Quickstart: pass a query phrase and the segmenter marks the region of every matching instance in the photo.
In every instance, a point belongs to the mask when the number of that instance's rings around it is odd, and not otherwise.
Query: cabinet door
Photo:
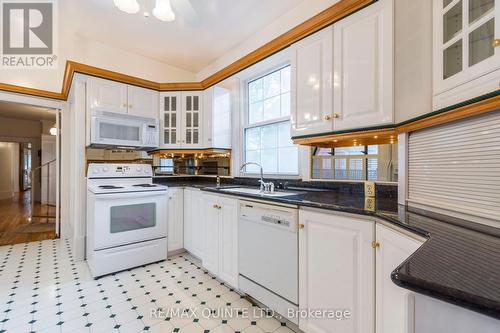
[[[301,330],[310,333],[329,333],[333,332],[352,333],[372,333],[374,328],[374,252],[371,243],[374,238],[374,222],[336,215],[300,210],[299,215],[299,222],[305,226],[299,232],[299,308],[315,310],[320,309],[337,309],[350,311],[352,318],[341,320],[322,318],[315,319],[309,318],[299,319],[299,326]]]
[[[194,220],[193,213],[195,209],[192,199],[192,195],[194,190],[187,188],[184,191],[184,218],[183,237],[184,247],[188,252],[193,253],[194,245],[193,247],[194,241]]]
[[[311,134],[317,134],[332,131],[333,127],[333,123],[331,116],[333,109],[332,70],[332,48],[333,40],[331,27],[328,27],[298,42],[291,47],[291,110],[292,136],[297,136]]]
[[[394,122],[393,121],[393,0],[381,0],[334,24],[334,115],[335,119],[334,130],[341,130],[366,127]]]
[[[202,92],[183,92],[182,95],[182,135],[181,143],[183,148],[198,148],[202,147],[202,138],[201,127],[202,117]]]
[[[181,144],[181,94],[177,92],[160,93],[160,119],[162,131],[160,136],[161,146],[163,148],[180,148]]]
[[[392,271],[418,249],[422,243],[401,233],[380,224],[376,224],[376,240],[380,245],[376,252],[376,333],[414,333],[414,310],[413,293],[394,284],[391,278]]]
[[[219,277],[233,287],[238,288],[238,218],[238,200],[230,198],[222,197],[218,199],[221,207],[220,212],[220,226],[219,224],[220,234],[219,273]]]
[[[168,190],[168,196],[169,200],[168,205],[168,251],[172,251],[179,250],[183,248],[183,227],[184,223],[183,188],[173,188]]]
[[[434,4],[434,87],[435,95],[471,81],[500,68],[500,44],[495,43],[496,39],[500,38],[500,26],[496,21],[500,16],[500,0],[461,0],[457,1],[437,0]]]
[[[102,111],[122,113],[127,113],[128,106],[127,93],[127,85],[112,81],[93,77],[89,79],[89,104],[91,111]]]
[[[219,223],[221,207],[222,207],[219,203],[218,197],[214,195],[205,195],[204,208],[205,213],[204,217],[206,225],[205,240],[206,249],[203,261],[203,266],[210,272],[215,275],[219,275],[219,250],[220,246]]]
[[[128,113],[139,116],[151,118],[159,118],[158,102],[159,100],[159,92],[151,90],[133,86],[128,86]]]
[[[206,195],[199,190],[193,190],[192,193],[191,200],[192,204],[191,205],[193,225],[193,236],[192,253],[201,260],[204,260],[205,251],[206,245],[205,247],[206,236],[205,238],[206,226],[205,205]]]

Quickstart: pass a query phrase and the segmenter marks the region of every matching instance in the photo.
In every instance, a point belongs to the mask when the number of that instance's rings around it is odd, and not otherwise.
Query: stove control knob
[[[104,172],[108,172],[109,170],[109,168],[107,167],[103,167],[102,171]]]
[[[142,167],[138,166],[137,168],[137,172],[141,172],[142,171]]]
[[[93,172],[94,174],[98,174],[99,172],[99,170],[95,168],[94,167]]]

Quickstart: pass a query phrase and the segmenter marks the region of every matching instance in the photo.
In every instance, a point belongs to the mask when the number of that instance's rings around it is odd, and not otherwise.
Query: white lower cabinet
[[[205,246],[206,219],[203,210],[200,208],[204,206],[205,194],[198,189],[186,188],[184,190],[184,248],[189,252],[203,261],[204,260]]]
[[[225,282],[234,287],[238,287],[238,255],[237,248],[238,244],[237,240],[238,236],[237,228],[238,222],[238,203],[237,199],[207,194],[203,206],[204,216],[206,223],[206,249],[203,261],[203,266],[210,272]]]
[[[330,333],[334,332],[349,333],[370,333],[374,331],[375,273],[374,251],[372,244],[374,233],[374,222],[344,216],[305,210],[300,210],[299,217],[299,223],[304,226],[299,233],[299,309],[304,310],[334,310],[349,311],[351,315],[350,319],[339,320],[326,318],[299,318],[299,328],[308,333]]]
[[[381,224],[376,224],[376,239],[379,244],[376,253],[376,333],[414,333],[414,315],[415,311],[414,294],[408,290],[401,288],[394,284],[391,278],[392,271],[405,260],[422,245],[422,242]]]
[[[168,241],[168,252],[173,251],[180,250],[184,248],[184,229],[184,208],[183,204],[184,200],[183,193],[184,192],[182,188],[169,188],[168,193],[168,235],[167,233]]]

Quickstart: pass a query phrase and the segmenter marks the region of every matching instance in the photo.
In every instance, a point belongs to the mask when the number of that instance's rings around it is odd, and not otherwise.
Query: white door
[[[392,123],[394,118],[393,109],[393,0],[380,0],[360,11],[334,24],[334,115],[335,119],[334,130],[340,130],[368,127],[383,124]]]
[[[199,190],[193,190],[192,192],[190,209],[192,210],[192,226],[193,230],[192,245],[192,253],[201,260],[204,261],[205,249],[205,245],[206,219],[204,207],[205,198],[205,194]]]
[[[174,251],[179,250],[184,248],[183,240],[184,213],[183,198],[183,188],[169,188],[168,193],[168,231],[167,235],[168,239],[168,251]]]
[[[203,266],[210,272],[215,275],[219,275],[219,256],[220,240],[219,225],[221,206],[219,203],[219,198],[214,195],[205,195],[205,199],[203,209],[205,213],[204,216],[206,229],[205,236],[205,244],[206,248],[203,259]]]
[[[161,148],[181,148],[181,122],[182,118],[181,105],[181,92],[165,92],[160,94],[160,121],[162,130],[160,134],[160,142]]]
[[[194,190],[187,188],[184,191],[184,220],[183,235],[183,239],[184,247],[188,252],[193,253],[194,235],[194,208],[192,200],[192,195]]]
[[[333,121],[331,115],[333,111],[332,68],[333,64],[332,55],[332,48],[333,42],[332,31],[332,27],[328,27],[294,44],[291,48],[291,110],[292,136],[298,136],[333,131]]]
[[[238,288],[238,240],[238,200],[224,197],[219,197],[220,207],[219,226],[220,234],[219,273],[219,277],[233,287]]]
[[[181,97],[182,95],[182,127],[181,144],[183,148],[201,148],[203,144],[201,129],[202,117],[202,102],[203,92],[182,92]]]
[[[500,17],[500,0],[475,1],[469,0],[455,1],[435,0],[434,5],[434,88],[434,93],[439,94],[467,82],[471,81],[500,68],[500,45],[496,40],[500,38],[500,25],[497,21]]]
[[[394,269],[403,262],[422,245],[422,242],[401,233],[395,230],[380,224],[376,224],[376,239],[379,244],[376,253],[376,333],[414,333],[414,314],[415,310],[413,298],[413,293],[409,290],[398,287],[391,279],[391,274]]]
[[[159,110],[158,106],[159,98],[159,92],[139,87],[128,85],[128,113],[139,116],[151,118],[159,118]]]
[[[299,319],[299,326],[301,330],[310,333],[372,333],[374,329],[374,253],[371,242],[374,238],[374,222],[336,215],[300,210],[299,215],[299,223],[305,226],[299,233],[299,309],[329,309],[346,310],[350,312],[352,317],[341,320],[322,318],[315,319],[309,318]]]
[[[93,77],[89,79],[89,91],[88,96],[90,109],[93,111],[105,111],[112,112],[127,113],[128,108],[127,89],[127,85],[113,81]]]

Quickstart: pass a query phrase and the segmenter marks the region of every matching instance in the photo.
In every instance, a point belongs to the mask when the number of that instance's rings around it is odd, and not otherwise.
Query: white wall
[[[35,167],[40,165],[40,159],[37,152],[41,149],[41,144],[42,124],[40,121],[32,120],[27,120],[11,118],[6,118],[0,117],[0,141],[18,143],[23,142],[32,144],[32,166]],[[35,173],[35,177],[32,181],[33,188],[35,189],[35,201],[40,201],[39,184],[40,184],[39,173]]]
[[[196,78],[200,81],[211,75],[239,59],[263,45],[291,29],[322,11],[340,1],[338,0],[317,0],[311,1],[305,0],[297,6],[281,16],[268,26],[258,31],[237,46],[197,73]]]
[[[19,191],[19,143],[4,142],[0,142],[0,199],[7,199],[12,197],[14,193]]]
[[[70,10],[64,6],[70,6],[72,2],[58,1],[59,5],[58,64],[58,69],[0,69],[0,83],[5,83],[56,92],[61,91],[66,61],[71,60],[133,76],[158,82],[179,82],[194,81],[195,73],[119,49],[108,46],[98,42],[89,40],[76,34],[72,22],[68,21],[64,13]]]

